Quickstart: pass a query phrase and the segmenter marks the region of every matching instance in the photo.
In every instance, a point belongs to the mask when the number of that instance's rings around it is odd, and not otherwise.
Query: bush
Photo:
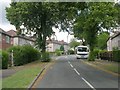
[[[56,49],[55,52],[57,56],[60,56],[61,55],[61,51],[58,49]]]
[[[41,56],[42,61],[47,62],[51,61],[50,60],[50,57],[49,52],[44,52],[46,53],[42,53],[42,58]]]
[[[9,55],[6,51],[2,51],[2,69],[7,69],[8,67],[8,63]]]
[[[94,51],[93,52],[95,57],[98,58],[99,58],[99,54],[100,50],[98,49],[94,49]]]
[[[74,54],[74,51],[72,50],[68,50],[68,52],[66,53],[70,54]]]
[[[93,51],[89,53],[88,61],[95,61],[95,58],[94,51]]]
[[[13,55],[14,59],[13,57],[14,63],[14,65],[18,66],[29,63],[33,61],[38,60],[40,58],[40,54],[38,50],[33,48],[33,47],[29,45],[25,45],[23,46],[14,46],[8,49],[8,50],[10,53],[13,49]]]
[[[113,61],[115,61],[120,62],[120,50],[114,50],[113,53]]]

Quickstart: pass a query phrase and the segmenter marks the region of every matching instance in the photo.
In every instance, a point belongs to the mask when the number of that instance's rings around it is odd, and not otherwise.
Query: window
[[[10,37],[8,36],[6,36],[6,43],[10,43]]]

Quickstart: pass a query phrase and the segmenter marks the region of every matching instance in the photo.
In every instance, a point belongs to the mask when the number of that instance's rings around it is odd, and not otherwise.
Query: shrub
[[[47,62],[51,61],[50,60],[50,57],[49,52],[44,52],[46,53],[42,53],[42,58],[41,56],[42,61]]]
[[[7,69],[8,67],[8,62],[9,56],[8,52],[4,51],[2,51],[2,69]]]
[[[70,54],[74,54],[74,51],[72,50],[68,50],[68,52],[66,53]]]
[[[94,51],[93,52],[95,57],[98,58],[99,58],[99,54],[100,50],[98,49],[94,49]]]
[[[114,50],[113,53],[113,61],[115,61],[120,62],[120,50]]]
[[[57,56],[60,56],[61,55],[61,51],[58,49],[56,49],[55,52]]]
[[[18,66],[21,65],[26,64],[39,59],[40,58],[40,54],[38,50],[33,48],[33,47],[29,45],[26,45],[22,46],[14,46],[8,49],[9,53],[10,52],[13,50],[14,64],[14,65]]]
[[[95,59],[94,51],[93,51],[89,53],[88,61],[94,61]]]

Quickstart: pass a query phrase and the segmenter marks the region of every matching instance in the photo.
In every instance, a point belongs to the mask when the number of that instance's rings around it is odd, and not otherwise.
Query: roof
[[[17,35],[17,32],[13,30],[10,30],[6,32],[2,29],[0,27],[0,33],[7,35],[11,37],[17,37],[21,38],[32,41],[36,41],[32,39],[30,37],[21,35]]]
[[[30,38],[26,36],[19,35],[17,35],[13,37],[17,37],[22,38],[24,39],[35,42],[35,40]]]
[[[16,36],[17,34],[18,33],[14,30],[10,30],[5,33],[9,34],[11,36]]]
[[[62,45],[67,45],[69,44],[63,41],[53,40],[48,40],[45,42],[50,43],[52,43]]]
[[[5,34],[3,35],[12,36],[8,34],[4,31],[4,30],[0,28],[0,33]]]
[[[110,38],[111,40],[120,35],[120,32],[118,32],[114,34],[107,39],[107,42]]]

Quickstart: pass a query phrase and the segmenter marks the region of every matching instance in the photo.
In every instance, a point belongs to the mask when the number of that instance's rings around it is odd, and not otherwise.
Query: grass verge
[[[90,65],[94,65],[94,66],[99,68],[103,70],[107,70],[106,71],[114,73],[120,75],[119,69],[118,71],[119,65],[120,63],[114,62],[110,62],[102,60],[98,60],[94,61],[84,61]]]
[[[46,63],[43,63],[39,61],[36,61],[36,62],[29,64],[25,66],[24,65],[24,69],[22,69],[17,72],[11,76],[3,79],[2,82],[2,88],[27,88],[34,79],[38,74],[43,67],[44,67]]]

